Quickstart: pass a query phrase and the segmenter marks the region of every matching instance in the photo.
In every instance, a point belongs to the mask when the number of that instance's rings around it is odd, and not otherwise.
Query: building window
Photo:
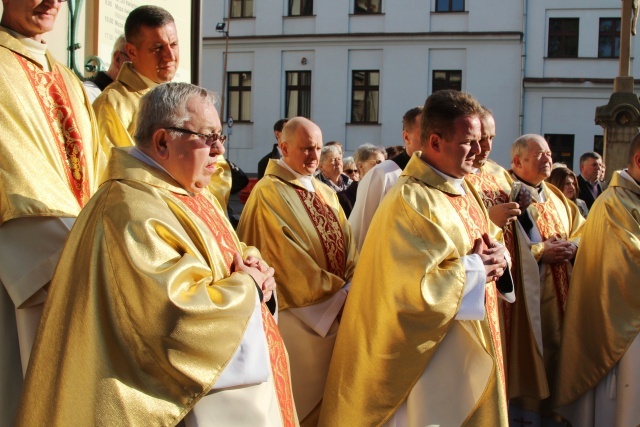
[[[436,12],[463,12],[465,9],[464,0],[436,0]]]
[[[618,58],[620,49],[620,40],[621,18],[600,18],[599,27],[599,33],[598,56],[600,58]]]
[[[285,108],[286,112],[285,117],[291,117],[300,116],[310,118],[311,98],[311,71],[286,71],[286,93]]]
[[[231,0],[230,14],[231,18],[238,18],[253,17],[253,0]]]
[[[594,138],[594,142],[593,151],[598,153],[599,154],[604,157],[604,137],[601,135],[595,135]]]
[[[579,18],[549,18],[548,58],[578,58],[579,25]]]
[[[379,87],[379,83],[380,75],[379,71],[352,71],[352,100],[351,123],[378,123]]]
[[[231,117],[238,122],[251,122],[251,103],[252,99],[251,90],[251,72],[229,72],[227,75],[228,88],[227,107],[227,119]]]
[[[288,16],[313,16],[313,0],[289,0],[289,12]]]
[[[355,0],[354,9],[354,14],[376,14],[381,13],[381,0]]]
[[[462,87],[462,70],[433,70],[433,77],[432,92],[436,92],[440,90],[447,89],[451,89],[461,91]]]
[[[574,135],[570,134],[545,134],[544,136],[549,145],[552,155],[552,160],[554,163],[558,162],[564,164],[571,169],[573,168],[574,144]]]

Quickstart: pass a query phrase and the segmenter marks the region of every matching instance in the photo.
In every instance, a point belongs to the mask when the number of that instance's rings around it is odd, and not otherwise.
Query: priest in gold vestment
[[[508,171],[489,158],[496,132],[496,127],[492,112],[486,108],[481,118],[482,136],[480,142],[480,152],[474,159],[474,172],[468,175],[468,179],[480,194],[492,222],[502,229],[504,243],[513,261],[510,271],[514,281],[516,301],[512,304],[502,300],[499,305],[508,399],[523,396],[546,396],[547,392],[540,393],[540,388],[547,389],[544,375],[544,367],[537,355],[535,344],[531,335],[522,286],[522,278],[520,270],[520,250],[515,230],[517,217],[531,204],[531,194],[525,187],[521,187],[517,194],[512,195],[514,180]]]
[[[237,425],[242,426],[297,426],[290,384],[287,354],[273,317],[266,305],[275,288],[272,269],[259,258],[259,251],[241,244],[214,198],[205,190],[224,142],[212,94],[199,87],[183,83],[170,83],[157,87],[142,98],[135,146],[113,150],[102,186],[81,213],[62,254],[52,285],[28,370],[18,416],[17,426],[51,425],[56,426],[173,426],[183,421],[185,426]],[[194,135],[173,129],[193,130]]]
[[[468,426],[508,426],[498,310],[497,280],[506,298],[512,300],[512,283],[508,280],[506,250],[487,235],[497,233],[478,194],[463,178],[473,170],[473,157],[479,153],[481,107],[471,95],[444,89],[433,94],[425,102],[421,123],[423,152],[415,152],[399,179],[386,196],[375,214],[365,240],[346,304],[330,368],[320,420],[320,426],[411,426],[415,425]]]
[[[293,391],[301,425],[316,425],[330,360],[339,323],[338,316],[346,298],[346,286],[353,275],[357,254],[348,223],[334,191],[313,177],[322,145],[322,135],[318,126],[304,118],[298,117],[291,120],[284,126],[280,143],[283,159],[269,161],[265,175],[253,189],[242,214],[238,228],[238,234],[241,240],[258,248],[267,262],[276,269],[275,278],[278,283],[279,327],[291,358]]]
[[[587,427],[602,426],[636,426],[640,425],[640,310],[640,205],[640,133],[634,137],[630,147],[628,168],[614,173],[607,190],[597,198],[591,209],[584,228],[581,245],[577,254],[569,291],[558,369],[555,398],[556,406],[568,405],[558,410],[575,426]]]
[[[43,39],[53,28],[60,2],[3,1],[4,7],[0,24],[0,121],[2,128],[0,135],[0,313],[1,317],[0,336],[0,425],[13,426],[18,403],[23,374],[26,369],[49,284],[62,249],[75,218],[95,191],[105,164],[105,157],[99,146],[93,112],[80,82],[74,74],[51,56]]]
[[[541,135],[530,134],[519,137],[513,144],[511,150],[513,178],[530,191],[533,200],[531,204],[518,220],[517,237],[522,288],[522,298],[515,303],[514,311],[519,312],[517,326],[512,321],[511,340],[521,345],[521,355],[529,359],[516,359],[523,367],[517,380],[520,390],[517,399],[511,399],[510,403],[518,409],[516,413],[535,426],[542,422],[540,416],[553,419],[549,397],[555,380],[560,343],[572,269],[572,261],[577,250],[584,221],[577,206],[563,195],[561,191],[545,182],[551,171],[551,152],[547,143]],[[520,415],[519,409],[526,411]]]
[[[157,85],[171,81],[175,76],[179,62],[179,50],[178,37],[174,19],[170,13],[161,7],[146,5],[134,9],[129,15],[125,23],[125,49],[132,62],[123,65],[115,81],[106,88],[96,99],[93,104],[103,145],[107,154],[113,146],[120,147],[134,145],[133,136],[140,98]],[[231,188],[231,173],[227,163],[221,155],[212,178],[210,190],[216,197],[225,210],[228,202]]]

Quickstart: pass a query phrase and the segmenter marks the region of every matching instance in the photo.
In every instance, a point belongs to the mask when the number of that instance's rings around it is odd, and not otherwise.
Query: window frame
[[[566,167],[572,168],[575,154],[575,134],[555,134],[545,133],[544,138],[547,142],[552,153],[552,163],[560,162],[568,166]],[[563,157],[562,153],[566,153],[568,155]]]
[[[231,19],[254,18],[254,0],[229,0],[229,16]],[[240,3],[240,13],[238,16],[234,16],[234,3]],[[246,7],[249,2],[251,3],[251,12],[249,15],[247,12]]]
[[[580,18],[558,17],[550,17],[549,20],[547,54],[547,58],[579,58],[579,42],[580,22]],[[572,52],[568,52],[567,42],[574,38],[575,38],[575,54]],[[552,21],[562,21],[562,27],[560,30],[552,32]],[[552,44],[556,38],[560,41],[557,53],[552,53]],[[567,25],[571,22],[577,22],[576,31],[566,29]]]
[[[380,113],[379,109],[380,105],[380,84],[381,74],[379,69],[369,69],[367,70],[352,70],[351,89],[351,119],[350,123],[357,124],[379,124]],[[364,92],[363,103],[363,119],[359,120],[355,117],[356,105],[355,107],[356,95],[355,97],[356,92]],[[375,111],[375,120],[368,119],[371,113],[369,104],[367,101],[375,91],[377,95],[377,103]],[[355,86],[356,77],[356,73],[364,73],[363,85]],[[371,84],[371,77],[372,73],[377,73],[378,84]]]
[[[312,78],[312,72],[308,70],[290,70],[285,72],[285,117],[301,116],[310,119],[311,113]],[[289,113],[290,100],[292,92],[296,92],[298,101],[296,111],[293,115]],[[304,98],[300,96],[304,92],[308,92],[308,105],[306,105],[309,114],[305,114],[303,103],[299,101]],[[294,85],[289,83],[289,76],[295,74],[299,75],[297,79],[298,83]],[[299,83],[305,79],[300,78],[303,75],[308,75],[308,84]]]
[[[360,9],[358,9],[358,0],[354,0],[353,7],[353,14],[356,15],[373,15],[382,14],[382,1],[384,0],[364,0],[366,1],[373,2],[377,2],[377,7],[377,11],[371,11]]]
[[[455,9],[454,11],[454,2],[457,0],[442,0],[442,1],[446,1],[448,3],[446,9],[440,9],[439,6],[441,1],[440,0],[435,0],[435,12],[442,13],[456,13],[465,12],[466,10],[466,5],[465,0],[461,0],[462,2],[462,8],[460,9]]]
[[[252,71],[231,71],[227,73],[226,121],[230,116],[232,101],[231,92],[238,92],[238,109],[239,116],[237,117],[231,116],[236,123],[250,123],[252,119]],[[243,110],[243,93],[249,92],[250,96],[249,115],[251,117],[245,118],[242,114]],[[251,84],[248,86],[243,85],[242,75],[249,75]],[[235,86],[231,84],[233,74],[239,76],[239,85]]]
[[[286,16],[292,17],[309,16],[313,16],[313,0],[292,0],[288,0],[288,15]],[[299,6],[300,12],[297,14],[293,14],[294,2],[299,1]]]
[[[451,89],[459,91],[462,91],[462,81],[463,75],[462,70],[445,69],[447,70],[432,70],[432,93],[436,92],[440,90]],[[447,76],[445,85],[441,87],[436,87],[436,83],[439,79],[436,79],[436,73],[446,73]],[[451,82],[451,76],[455,73],[459,73],[459,87],[451,87],[453,86]]]
[[[620,50],[620,38],[621,18],[609,17],[600,17],[599,20],[598,47],[598,58],[610,58],[615,59],[619,58]],[[613,46],[613,50],[611,55],[601,55],[602,47],[602,43],[603,39],[610,41]],[[611,21],[613,30],[607,31],[602,31],[602,24],[607,21]]]

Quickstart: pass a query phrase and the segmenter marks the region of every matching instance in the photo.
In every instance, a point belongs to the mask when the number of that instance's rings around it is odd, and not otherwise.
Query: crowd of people
[[[100,92],[93,102],[78,79],[48,53],[42,36],[53,28],[60,0],[5,0],[0,27],[0,85],[4,93],[0,142],[0,341],[0,421],[1,425],[362,426],[502,426],[517,425],[640,426],[640,291],[640,132],[630,141],[627,167],[614,172],[605,191],[602,158],[595,152],[581,156],[579,177],[565,166],[552,168],[552,153],[542,135],[522,135],[511,144],[508,170],[490,159],[497,128],[493,113],[470,94],[451,90],[437,91],[402,116],[403,147],[360,146],[348,163],[338,141],[324,143],[320,126],[303,116],[280,120],[274,125],[275,145],[259,163],[260,176],[234,230],[226,211],[232,181],[214,94],[193,84],[172,82],[180,57],[174,18],[159,6],[139,6],[126,19],[123,38],[115,43],[112,61],[121,69],[111,70],[88,86]]]

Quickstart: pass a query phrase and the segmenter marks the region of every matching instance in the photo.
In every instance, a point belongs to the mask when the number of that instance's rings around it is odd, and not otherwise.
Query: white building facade
[[[619,46],[620,0],[529,0],[207,0],[203,1],[202,85],[219,93],[225,85],[224,120],[230,115],[234,121],[228,149],[229,158],[247,172],[256,172],[258,159],[270,151],[274,140],[272,126],[280,118],[305,115],[322,127],[324,141],[339,140],[349,154],[365,142],[386,146],[401,144],[401,117],[407,109],[423,104],[427,96],[439,88],[451,87],[472,93],[484,105],[492,109],[498,126],[492,158],[507,168],[509,164],[509,146],[522,133],[540,133],[548,137],[557,158],[577,170],[579,156],[601,142],[602,129],[594,123],[595,107],[606,104],[619,68],[615,46]],[[214,30],[216,22],[225,22],[229,37],[226,80],[224,67],[226,33]],[[636,49],[632,42],[632,58]]]

